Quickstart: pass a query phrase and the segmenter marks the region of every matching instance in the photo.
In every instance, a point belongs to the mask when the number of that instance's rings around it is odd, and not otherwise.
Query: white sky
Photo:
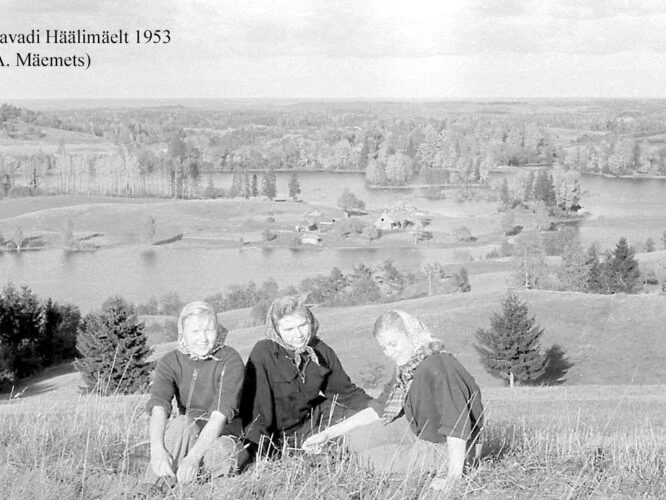
[[[16,52],[65,56],[88,51],[94,62],[88,71],[72,68],[0,68],[0,100],[26,98],[274,98],[408,98],[423,99],[541,97],[666,97],[666,0],[651,0],[237,0],[4,0],[0,20],[0,33],[19,33],[34,28],[48,29],[121,29],[170,28],[173,42],[162,46],[36,46],[0,45],[0,58],[14,66]]]

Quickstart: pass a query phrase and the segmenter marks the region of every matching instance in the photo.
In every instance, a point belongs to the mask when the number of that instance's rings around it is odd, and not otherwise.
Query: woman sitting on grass
[[[173,478],[179,482],[189,482],[197,477],[202,459],[205,470],[213,477],[231,474],[247,454],[241,447],[237,438],[228,432],[228,423],[238,414],[244,370],[242,359],[234,349],[225,345],[214,310],[205,302],[193,302],[186,305],[181,312],[178,321],[178,348],[165,355],[158,361],[150,391],[150,398],[146,407],[149,415],[150,453],[150,465],[145,478],[146,483],[156,483],[159,477]],[[172,408],[171,401],[175,397],[179,415],[168,423]]]
[[[300,446],[304,438],[326,426],[366,408],[371,399],[365,392],[350,381],[333,349],[317,337],[318,323],[311,311],[297,296],[287,296],[275,300],[269,308],[266,321],[266,338],[255,345],[247,361],[243,396],[242,411],[247,439],[255,451],[271,453],[279,450],[284,446]]]
[[[389,311],[378,318],[374,326],[374,336],[383,351],[397,366],[396,373],[381,395],[370,407],[306,440],[302,447],[309,452],[316,452],[327,440],[344,435],[347,447],[361,458],[362,462],[379,472],[406,473],[412,471],[446,472],[445,478],[438,478],[430,485],[440,490],[461,477],[467,452],[477,441],[482,425],[482,407],[480,391],[473,378],[440,341],[433,338],[427,328],[415,317],[402,311]]]

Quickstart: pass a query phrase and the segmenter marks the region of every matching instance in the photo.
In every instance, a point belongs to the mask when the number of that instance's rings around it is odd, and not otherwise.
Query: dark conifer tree
[[[75,363],[76,368],[82,375],[87,389],[95,391],[102,395],[136,393],[146,389],[150,379],[151,363],[146,362],[151,350],[148,346],[143,323],[138,322],[133,307],[120,297],[112,297],[103,304],[101,310],[86,315],[79,330],[76,346],[80,356]]]
[[[300,184],[298,180],[297,172],[293,171],[288,184],[288,190],[289,196],[292,200],[296,200],[301,192]]]
[[[592,293],[605,293],[606,288],[604,272],[603,266],[602,266],[597,249],[595,245],[591,245],[588,249],[585,264],[589,270],[587,280],[586,291]]]
[[[258,179],[256,173],[253,173],[251,181],[250,192],[251,196],[253,197],[257,197],[259,193],[258,184]]]
[[[464,293],[471,291],[471,285],[469,281],[468,273],[465,267],[461,267],[460,272],[455,276],[456,280],[459,290]]]
[[[605,271],[609,293],[635,293],[641,285],[639,264],[634,256],[634,249],[628,245],[626,238],[622,237],[618,242],[615,248],[605,263]]]
[[[275,198],[277,194],[276,181],[276,176],[275,171],[271,169],[264,173],[261,183],[262,194],[271,200]]]
[[[249,199],[252,194],[249,175],[247,171],[245,171],[243,175],[242,184],[242,193],[245,199]]]
[[[478,343],[475,347],[480,356],[481,362],[488,373],[510,385],[515,381],[525,384],[534,383],[543,377],[546,364],[545,356],[541,351],[539,342],[544,330],[535,324],[535,318],[529,316],[527,304],[519,299],[515,294],[509,292],[502,305],[502,314],[494,313],[491,319],[491,325],[489,329],[478,329],[475,335]]]

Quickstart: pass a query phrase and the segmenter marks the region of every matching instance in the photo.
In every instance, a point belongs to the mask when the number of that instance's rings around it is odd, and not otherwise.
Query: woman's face
[[[392,360],[396,365],[400,366],[406,364],[414,354],[415,348],[410,339],[400,329],[390,328],[376,335],[376,339],[380,347],[386,356]]]
[[[286,344],[295,349],[299,349],[306,346],[310,338],[310,325],[307,318],[299,314],[289,314],[277,321],[278,332],[280,336]]]
[[[215,319],[208,315],[192,315],[186,317],[183,322],[182,329],[182,337],[190,352],[196,355],[203,356],[209,353],[212,349],[216,342],[218,333]]]

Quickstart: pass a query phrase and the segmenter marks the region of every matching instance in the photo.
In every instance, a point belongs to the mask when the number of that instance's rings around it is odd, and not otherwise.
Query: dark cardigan
[[[372,398],[351,382],[332,348],[316,337],[310,344],[318,356],[320,366],[309,360],[300,373],[286,349],[268,339],[257,342],[247,360],[241,410],[247,439],[255,444],[259,443],[261,436],[266,436],[275,443],[279,441],[282,434],[295,434],[313,418],[327,416],[315,414],[327,401],[334,401],[351,414],[367,407]]]
[[[179,414],[187,415],[196,420],[204,421],[208,419],[213,411],[220,411],[230,422],[238,414],[244,369],[241,357],[232,347],[225,346],[215,354],[220,360],[195,360],[176,350],[166,353],[157,363],[150,389],[150,398],[145,408],[150,415],[154,406],[162,406],[169,416],[172,410],[172,401],[175,396]]]
[[[404,414],[410,424],[412,430],[419,438],[432,442],[444,442],[448,436],[469,440],[476,438],[483,425],[483,409],[480,390],[471,374],[450,354],[438,353],[425,358],[415,370],[414,377],[405,401]],[[387,384],[379,398],[370,404],[381,417],[396,378]]]

